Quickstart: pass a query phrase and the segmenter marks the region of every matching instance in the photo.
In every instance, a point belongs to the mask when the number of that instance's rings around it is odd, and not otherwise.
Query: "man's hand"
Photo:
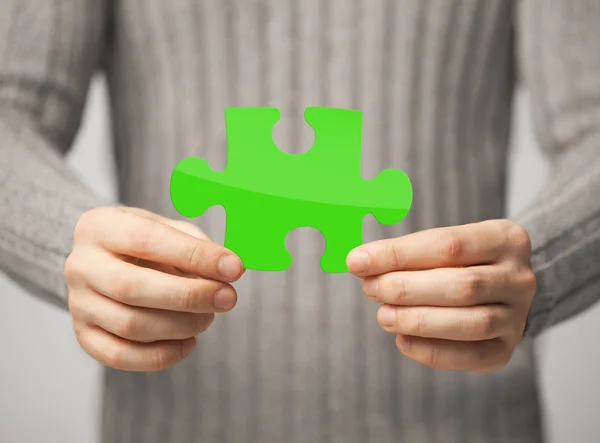
[[[398,238],[378,241],[360,246],[349,254],[347,262],[351,272],[364,279],[363,290],[370,299],[383,304],[378,311],[378,321],[385,331],[396,334],[396,345],[403,354],[421,363],[434,368],[485,373],[501,368],[507,364],[514,348],[521,340],[536,286],[535,276],[530,266],[531,245],[529,237],[523,228],[507,220],[492,220],[467,225],[427,230]]]
[[[132,371],[157,371],[171,367],[190,355],[196,344],[195,336],[208,328],[214,319],[214,313],[230,311],[237,302],[236,292],[230,283],[239,279],[244,270],[240,259],[232,252],[210,241],[202,231],[190,223],[174,220],[138,208],[106,207],[87,211],[80,219],[75,230],[74,247],[65,264],[65,275],[69,292],[69,307],[78,341],[86,352],[101,363],[117,369]]]

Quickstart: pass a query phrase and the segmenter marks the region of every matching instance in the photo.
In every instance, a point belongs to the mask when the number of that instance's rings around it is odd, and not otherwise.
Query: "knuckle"
[[[131,242],[130,249],[132,254],[138,257],[141,256],[146,256],[150,255],[153,251],[152,235],[151,230],[147,228],[144,228],[138,231],[133,231],[129,237]]]
[[[399,304],[405,302],[408,298],[408,292],[406,279],[400,277],[396,277],[393,286],[393,295],[394,293],[393,302]],[[386,280],[388,279],[383,279]]]
[[[199,291],[200,293],[198,286],[194,284],[194,280],[189,279],[191,280],[183,284],[181,296],[180,300],[175,304],[180,306],[185,312],[194,312],[198,309]]]
[[[82,310],[81,308],[81,304],[79,299],[74,291],[69,290],[67,296],[67,298],[68,308],[74,318],[79,316]]]
[[[134,298],[135,283],[122,274],[118,274],[113,277],[112,282],[110,288],[111,296],[120,301],[126,303],[131,302]]]
[[[465,272],[465,276],[460,283],[459,291],[459,295],[462,300],[468,303],[475,302],[479,297],[483,284],[483,279],[480,273],[476,271],[470,270]]]
[[[72,325],[75,336],[81,348],[88,352],[88,340],[86,332],[87,325],[80,321],[73,319]]]
[[[535,273],[531,269],[527,269],[523,274],[521,278],[522,278],[522,284],[528,295],[532,298],[537,288],[537,279]]]
[[[94,208],[83,213],[79,218],[75,226],[74,234],[74,238],[75,242],[90,236],[92,232],[94,232],[96,224],[96,220],[100,212],[100,208]]]
[[[157,223],[150,223],[146,220],[139,219],[138,221],[133,223],[126,233],[130,243],[129,247],[132,254],[137,257],[146,257],[152,255],[155,248],[156,240],[160,235],[160,225]]]
[[[79,258],[73,251],[67,257],[64,264],[64,272],[65,278],[67,285],[71,285],[83,281],[85,278],[84,261]]]
[[[137,338],[140,333],[141,329],[140,321],[139,316],[135,312],[131,311],[126,311],[121,317],[118,321],[115,328],[117,335],[123,338],[129,339],[133,339]]]
[[[393,242],[386,243],[386,247],[388,250],[386,255],[393,261],[394,265],[394,269],[401,269],[403,264],[402,259],[403,254],[399,250],[398,246]]]
[[[124,366],[126,356],[123,348],[117,344],[113,344],[104,348],[100,359],[101,363],[112,368],[118,369]]]
[[[417,335],[421,335],[425,333],[426,333],[428,326],[427,322],[425,317],[426,317],[423,310],[417,309],[417,311],[415,317],[415,324],[414,328]]]
[[[428,366],[434,368],[438,367],[440,363],[440,359],[439,350],[436,344],[431,344],[426,354],[425,361],[424,363]]]
[[[490,338],[494,336],[497,332],[499,328],[500,318],[498,314],[494,311],[490,309],[485,308],[474,311],[476,312],[474,326],[474,332],[476,337],[483,337]]]
[[[396,327],[400,333],[411,336],[421,336],[426,333],[428,326],[425,316],[422,310],[418,308],[411,308],[408,312],[404,309],[396,309]]]
[[[165,369],[171,366],[174,362],[176,360],[174,352],[169,352],[169,348],[165,346],[158,346],[152,354],[152,356],[150,359],[150,371],[160,371]],[[182,358],[183,356],[183,352],[180,352],[179,357]],[[179,346],[178,343],[174,345]]]
[[[87,297],[82,297],[82,294],[78,291],[69,291],[67,298],[68,309],[71,315],[74,327],[78,327],[81,329],[85,326],[94,323],[95,317],[95,313],[91,311],[89,306],[86,302]]]
[[[443,258],[449,261],[453,261],[458,259],[462,257],[464,252],[464,239],[458,234],[450,232],[446,232],[443,236],[441,243],[441,254]]]
[[[525,229],[519,225],[515,223],[509,222],[510,223],[506,231],[506,239],[507,243],[511,246],[513,250],[517,251],[519,254],[528,256],[531,253],[532,247],[531,241],[529,235]]]
[[[186,257],[185,257],[188,269],[193,270],[198,269],[202,263],[203,257],[202,251],[198,243],[194,243],[186,253]]]

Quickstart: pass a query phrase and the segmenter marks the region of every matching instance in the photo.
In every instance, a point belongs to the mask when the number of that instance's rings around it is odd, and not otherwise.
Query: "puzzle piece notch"
[[[281,150],[273,141],[273,127],[282,119],[279,109],[266,107],[230,108],[225,109],[228,148],[227,169],[242,172],[247,170],[248,162],[255,162],[256,157],[265,158],[280,157],[279,161],[286,161],[282,158],[307,158],[315,172],[328,173],[327,169],[319,170],[318,165],[332,165],[340,160],[340,155],[344,156],[344,169],[340,171],[353,176],[360,173],[360,168],[362,129],[362,112],[358,111],[332,108],[310,107],[305,110],[305,120],[315,133],[314,145],[306,152],[299,154],[291,154]]]
[[[249,269],[276,271],[287,269],[292,263],[292,257],[285,245],[286,238],[293,230],[306,227],[318,230],[326,240],[326,247],[321,259],[321,267],[326,272],[347,272],[345,261],[347,254],[354,248],[362,244],[362,222],[365,216],[360,211],[348,212],[341,215],[336,208],[324,208],[318,219],[312,214],[306,214],[303,209],[282,207],[279,213],[268,212],[267,201],[251,203],[252,207],[246,207],[242,204],[232,205],[226,209],[227,225],[225,240],[225,246],[235,252],[241,257],[245,267]]]
[[[185,159],[176,166],[171,179],[171,191],[173,203],[177,210],[186,217],[197,217],[213,205],[221,205],[225,208],[227,219],[225,246],[239,254],[248,269],[283,270],[291,265],[292,257],[285,248],[285,239],[289,232],[300,227],[310,227],[319,230],[326,239],[326,249],[321,259],[322,269],[327,272],[347,272],[345,257],[350,250],[362,243],[362,222],[366,213],[372,213],[381,224],[392,224],[400,221],[409,211],[412,199],[411,182],[403,171],[391,169],[382,170],[373,180],[364,180],[360,173],[360,159],[362,147],[362,113],[358,111],[312,107],[305,111],[305,119],[315,131],[315,142],[310,150],[303,154],[293,155],[280,150],[272,140],[272,131],[280,116],[279,110],[272,108],[230,108],[226,110],[228,157],[226,168],[219,172],[214,172],[204,160],[196,158]],[[306,179],[310,172],[311,180]]]
[[[362,113],[358,111],[330,108],[311,107],[305,111],[306,119],[315,131],[315,142],[310,150],[302,154],[289,154],[277,148],[272,138],[273,129],[280,117],[280,111],[274,108],[228,108],[226,112],[228,151],[227,166],[214,181],[245,191],[274,195],[274,197],[307,200],[337,205],[371,208],[376,211],[380,207],[387,210],[398,206],[395,198],[387,198],[386,186],[395,186],[392,180],[382,180],[383,187],[377,184],[387,173],[368,181],[363,179],[360,172],[360,164],[362,137]],[[407,181],[403,173],[399,170],[397,178],[399,183]],[[373,188],[369,189],[367,183],[372,183]]]

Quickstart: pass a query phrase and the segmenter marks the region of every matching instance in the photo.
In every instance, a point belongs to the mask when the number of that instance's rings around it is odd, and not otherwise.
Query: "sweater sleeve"
[[[64,308],[67,304],[67,293],[63,275],[64,262],[71,249],[74,227],[80,215],[88,209],[101,204],[100,198],[85,186],[69,168],[64,159],[78,129],[89,84],[101,60],[106,25],[107,7],[105,0],[1,0],[0,5],[0,270],[33,294]]]
[[[600,299],[600,2],[596,0],[524,0],[519,2],[517,20],[518,56],[522,79],[531,95],[534,124],[541,146],[552,162],[549,181],[532,206],[517,217],[517,221],[529,232],[533,246],[532,265],[537,277],[537,289],[528,318],[525,335],[535,337],[551,326],[580,313]]]

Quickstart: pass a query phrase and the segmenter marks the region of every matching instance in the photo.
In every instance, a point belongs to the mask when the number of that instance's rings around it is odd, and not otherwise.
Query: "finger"
[[[108,220],[103,220],[101,214],[97,218],[97,241],[99,245],[113,252],[173,266],[180,269],[212,280],[229,281],[236,281],[243,272],[243,264],[237,255],[225,248],[210,241],[199,239],[171,226],[128,212],[122,211],[117,221],[113,216]]]
[[[511,310],[504,305],[488,305],[465,308],[443,307],[401,307],[384,304],[379,309],[377,316],[378,321],[382,328],[388,332],[430,338],[437,338],[449,340],[470,341],[481,341],[509,335],[513,326],[511,319]]]
[[[193,337],[185,340],[163,341],[148,343],[137,343],[123,339],[101,329],[92,327],[78,333],[78,339],[83,349],[96,360],[105,365],[115,369],[129,371],[152,372],[160,371],[173,366],[189,356],[196,346],[196,339]]]
[[[122,210],[126,212],[130,212],[168,225],[197,238],[210,241],[210,239],[200,228],[193,224],[185,221],[168,218],[159,214],[148,211],[141,208],[131,207],[123,207]],[[172,266],[131,257],[125,257],[126,260],[138,265],[181,276],[196,276],[196,274],[184,271]]]
[[[381,240],[366,244],[354,249],[348,256],[347,263],[349,270],[354,274],[361,277],[376,275],[399,270],[422,270],[443,267],[466,266],[484,264],[494,262],[502,252],[506,236],[502,229],[496,226],[491,222],[483,222],[457,226],[431,229],[392,239]]]
[[[363,290],[368,297],[375,301],[394,305],[415,306],[470,306],[494,303],[500,303],[507,304],[515,298],[519,288],[525,283],[526,279],[520,272],[512,272],[504,266],[493,266],[485,265],[481,266],[454,268],[438,268],[429,270],[392,272],[377,276],[367,277],[363,283]]]
[[[138,342],[149,342],[163,340],[180,340],[193,337],[205,331],[212,323],[214,319],[214,314],[198,314],[159,310],[129,306],[88,290],[78,292],[77,298],[81,304],[85,304],[85,310],[78,308],[76,303],[72,310],[75,317],[87,324],[97,326],[121,338]]]
[[[402,354],[420,363],[435,369],[461,371],[470,371],[486,373],[501,368],[507,364],[511,355],[511,348],[505,343],[498,339],[476,342],[464,342],[406,336],[399,333],[396,337],[396,345]]]
[[[191,223],[181,220],[172,219],[164,216],[141,208],[133,207],[122,207],[121,209],[125,212],[131,213],[156,221],[166,224],[197,238],[207,240],[211,239],[197,226]]]
[[[85,252],[86,260],[74,258],[78,263],[72,266],[79,268],[71,273],[80,274],[79,280],[86,282],[87,286],[97,292],[127,305],[165,310],[196,313],[205,313],[224,312],[233,308],[237,302],[237,295],[235,290],[230,284],[201,278],[192,278],[184,276],[179,276],[132,264],[128,262],[119,260],[106,251],[90,248]]]
[[[195,274],[181,270],[172,266],[167,265],[159,263],[151,262],[150,261],[123,256],[122,260],[133,264],[140,267],[151,269],[161,272],[173,275],[178,276],[193,278],[201,278]]]

